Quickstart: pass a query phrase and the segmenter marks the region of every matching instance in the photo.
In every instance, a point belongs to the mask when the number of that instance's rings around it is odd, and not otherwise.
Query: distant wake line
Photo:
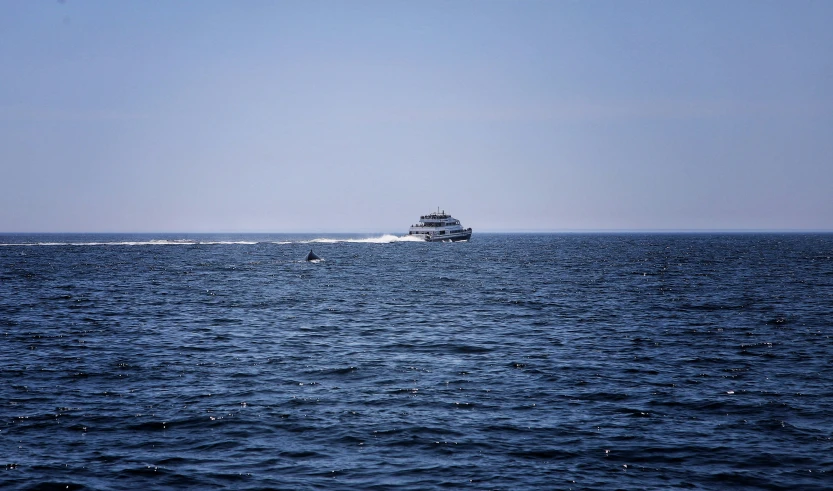
[[[136,246],[159,245],[217,245],[246,244],[251,245],[259,243],[255,241],[205,241],[183,240],[151,240],[149,241],[126,241],[104,242],[48,242],[26,243],[16,243],[0,244],[0,246]]]
[[[304,241],[298,241],[295,243],[337,243],[341,242],[352,243],[380,243],[407,242],[424,242],[424,238],[413,235],[397,236],[390,234],[386,234],[380,237],[356,239],[342,239],[320,238]],[[293,243],[291,242],[278,242],[281,243]]]
[[[399,242],[425,242],[421,237],[407,235],[403,236],[398,236],[390,234],[386,234],[379,237],[361,238],[357,239],[345,238],[319,238],[298,240],[276,241],[204,241],[185,239],[174,240],[158,239],[143,241],[119,241],[97,242],[43,242],[21,243],[4,243],[0,246],[148,246],[171,245],[241,245],[274,244],[282,245],[291,244],[303,244],[320,243],[324,244],[337,243],[376,243],[381,244]]]

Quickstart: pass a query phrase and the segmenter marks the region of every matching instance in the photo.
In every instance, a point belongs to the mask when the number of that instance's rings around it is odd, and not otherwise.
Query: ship
[[[432,212],[426,215],[421,216],[419,223],[412,225],[409,230],[409,235],[416,235],[424,238],[425,241],[433,242],[470,240],[472,233],[472,228],[463,228],[460,221],[438,208],[437,212]]]

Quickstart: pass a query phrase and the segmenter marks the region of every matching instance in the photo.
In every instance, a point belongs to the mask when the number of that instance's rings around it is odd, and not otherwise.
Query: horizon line
[[[475,233],[488,234],[630,234],[641,234],[645,233],[666,234],[730,233],[734,234],[757,233],[785,234],[802,233],[833,233],[833,229],[759,229],[727,228],[705,228],[703,229],[486,229]],[[75,234],[91,235],[168,234],[210,235],[215,234],[243,235],[266,234],[324,234],[333,235],[356,234],[408,235],[396,232],[384,231],[335,231],[314,230],[310,231],[167,231],[22,231],[0,231],[0,235],[42,235]]]

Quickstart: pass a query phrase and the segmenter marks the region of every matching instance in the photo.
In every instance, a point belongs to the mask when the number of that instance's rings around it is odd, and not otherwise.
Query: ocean
[[[803,489],[833,489],[833,239],[829,234],[476,234],[469,243],[422,243],[391,235],[0,235],[0,486],[4,489],[513,489]],[[323,261],[303,261],[311,248]]]

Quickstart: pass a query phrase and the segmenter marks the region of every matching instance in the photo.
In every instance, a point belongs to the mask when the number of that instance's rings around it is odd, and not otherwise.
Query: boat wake
[[[391,234],[385,234],[380,237],[358,238],[359,239],[345,238],[318,238],[305,241],[299,241],[298,243],[376,243],[381,244],[399,242],[424,242],[424,238],[411,235],[398,236]],[[297,242],[278,242],[281,243],[295,243]]]
[[[117,241],[95,242],[38,242],[16,243],[0,243],[0,246],[148,246],[171,245],[252,245],[260,243],[256,241],[203,241],[183,239],[179,240],[159,240],[155,239],[144,241]]]
[[[205,240],[183,239],[155,239],[135,241],[104,241],[92,242],[88,241],[78,242],[65,241],[47,242],[30,242],[0,243],[0,247],[5,246],[31,247],[44,246],[152,246],[197,245],[241,245],[274,244],[282,245],[297,244],[306,244],[363,243],[375,243],[382,244],[400,242],[425,242],[421,237],[407,235],[399,236],[388,233],[378,237],[356,238],[339,238],[326,237],[306,239],[296,239],[275,241],[265,240]]]

